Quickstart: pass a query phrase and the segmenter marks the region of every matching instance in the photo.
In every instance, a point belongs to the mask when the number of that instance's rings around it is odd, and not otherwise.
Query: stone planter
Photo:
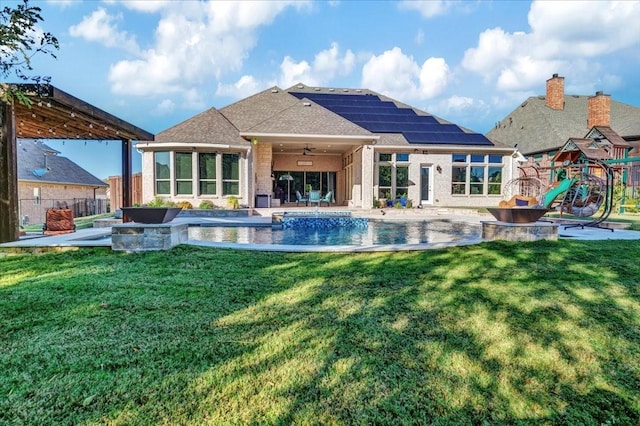
[[[138,223],[149,224],[158,224],[171,222],[178,214],[183,209],[179,207],[123,207],[122,209],[124,222],[131,221]]]

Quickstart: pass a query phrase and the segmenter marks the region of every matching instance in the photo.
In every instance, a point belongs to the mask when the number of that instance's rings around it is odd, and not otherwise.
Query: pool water
[[[355,228],[309,229],[273,229],[269,227],[189,227],[189,239],[211,242],[247,244],[299,245],[321,246],[354,245],[385,245],[457,242],[480,238],[482,230],[480,224],[475,224],[445,220],[413,221],[388,221],[370,220],[367,228],[363,229]]]

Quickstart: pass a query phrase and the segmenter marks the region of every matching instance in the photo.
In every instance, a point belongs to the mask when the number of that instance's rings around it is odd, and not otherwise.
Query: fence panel
[[[39,224],[44,224],[46,217],[46,211],[50,208],[70,208],[73,212],[74,218],[94,215],[99,214],[108,213],[108,200],[104,199],[76,198],[70,199],[34,199],[19,199],[20,219],[20,226]]]

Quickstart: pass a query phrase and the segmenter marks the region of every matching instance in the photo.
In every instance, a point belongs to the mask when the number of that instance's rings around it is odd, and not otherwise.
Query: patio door
[[[432,166],[421,165],[420,182],[420,204],[432,204],[433,195],[432,172]]]

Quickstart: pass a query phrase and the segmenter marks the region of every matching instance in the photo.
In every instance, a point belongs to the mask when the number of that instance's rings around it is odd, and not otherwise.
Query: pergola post
[[[127,139],[122,139],[121,149],[122,169],[122,207],[131,207],[132,201],[132,171],[131,148],[131,140]],[[126,214],[122,214],[123,222],[130,222],[131,220]]]
[[[14,110],[12,104],[0,100],[0,243],[15,241],[19,239],[19,217],[17,181],[17,149]]]

